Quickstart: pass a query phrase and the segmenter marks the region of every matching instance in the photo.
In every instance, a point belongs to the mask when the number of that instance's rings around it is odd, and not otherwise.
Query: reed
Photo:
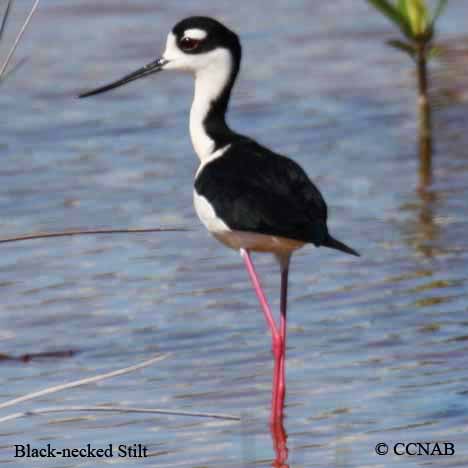
[[[414,61],[416,68],[418,91],[419,137],[419,188],[424,189],[431,183],[432,179],[433,134],[431,106],[429,91],[429,78],[428,63],[435,54],[436,49],[433,44],[437,22],[447,5],[448,0],[439,0],[434,10],[432,12],[427,0],[366,0],[388,19],[397,26],[403,35],[403,39],[395,39],[387,42],[390,46],[407,54]]]
[[[217,419],[231,421],[241,421],[240,417],[231,415],[216,413],[211,413],[187,411],[169,410],[154,408],[143,408],[119,406],[65,406],[63,407],[55,407],[41,408],[14,413],[0,418],[0,423],[3,423],[25,417],[45,415],[59,413],[80,412],[84,412],[88,414],[97,413],[137,414],[179,416]]]
[[[13,43],[5,59],[0,66],[0,84],[13,72],[25,61],[21,61],[8,73],[6,73],[7,69],[20,42],[39,4],[39,0],[35,0]],[[8,21],[9,21],[14,0],[8,0],[0,24],[0,42],[3,40],[4,34]]]
[[[240,418],[236,416],[224,414],[160,409],[152,408],[142,408],[119,406],[73,406],[41,408],[23,411],[0,417],[0,423],[2,423],[24,417],[55,413],[72,412],[84,412],[91,413],[102,412],[125,413],[155,414],[197,417],[238,421]],[[170,354],[160,354],[143,362],[124,368],[57,385],[40,390],[0,403],[0,410],[49,395],[92,384],[131,373],[140,370],[167,358]]]
[[[187,232],[191,229],[182,227],[170,227],[166,228],[107,228],[81,229],[73,230],[30,233],[17,235],[12,237],[0,238],[0,244],[12,243],[17,242],[64,237],[87,236],[121,234],[137,234],[152,233],[175,232]]]

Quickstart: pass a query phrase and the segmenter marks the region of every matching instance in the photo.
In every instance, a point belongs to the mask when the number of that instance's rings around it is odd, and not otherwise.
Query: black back
[[[318,246],[325,243],[328,237],[327,221],[327,206],[321,194],[300,166],[290,159],[272,152],[254,141],[244,137],[240,137],[233,141],[229,149],[219,158],[207,164],[198,175],[195,182],[195,189],[198,194],[204,196],[213,207],[216,213],[231,229],[284,237],[314,244]]]

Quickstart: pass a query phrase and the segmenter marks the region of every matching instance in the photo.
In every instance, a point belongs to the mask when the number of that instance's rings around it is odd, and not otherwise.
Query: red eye
[[[197,48],[199,45],[201,41],[196,39],[191,38],[187,36],[186,36],[181,39],[180,44],[181,49],[185,51],[191,51]]]

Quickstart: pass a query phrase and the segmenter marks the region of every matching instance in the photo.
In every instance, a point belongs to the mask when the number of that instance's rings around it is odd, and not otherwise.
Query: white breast
[[[229,232],[230,230],[224,221],[217,216],[214,209],[207,199],[204,196],[200,195],[194,189],[194,204],[195,210],[199,218],[211,234],[219,234],[223,232]]]
[[[194,207],[199,218],[208,230],[212,233],[230,231],[229,227],[217,216],[213,207],[205,197],[200,195],[194,189]],[[211,163],[216,159],[224,155],[225,152],[229,149],[231,145],[227,145],[212,153],[203,160],[196,173],[195,178],[196,179],[206,165]]]

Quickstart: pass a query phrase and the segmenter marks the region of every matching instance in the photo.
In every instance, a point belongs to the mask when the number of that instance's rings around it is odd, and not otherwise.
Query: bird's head
[[[225,76],[229,75],[236,76],[239,67],[241,56],[241,48],[238,36],[232,31],[218,21],[208,17],[189,17],[176,24],[168,35],[165,50],[161,58],[154,61],[121,79],[109,84],[81,94],[80,97],[86,97],[97,94],[102,93],[163,70],[177,70],[191,73],[196,76],[201,73],[217,74],[221,72]]]

